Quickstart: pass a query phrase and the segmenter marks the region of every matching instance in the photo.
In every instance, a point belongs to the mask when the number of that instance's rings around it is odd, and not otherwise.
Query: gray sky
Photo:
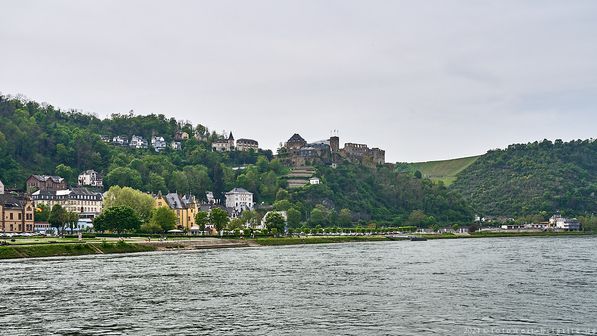
[[[387,161],[423,161],[475,155],[512,143],[561,138],[565,140],[597,137],[597,1],[550,0],[440,1],[351,1],[347,0],[255,1],[52,1],[2,0],[0,11],[0,92],[21,95],[62,108],[74,108],[104,116],[133,109],[137,114],[159,113],[203,124],[216,131],[231,130],[237,136],[257,139],[262,147],[272,149],[298,131],[308,142],[328,138],[332,129],[339,129],[341,142],[358,142],[385,149]]]

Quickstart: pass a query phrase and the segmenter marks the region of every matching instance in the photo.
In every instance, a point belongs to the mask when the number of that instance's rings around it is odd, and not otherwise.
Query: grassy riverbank
[[[0,259],[30,258],[35,257],[68,256],[74,256],[95,254],[127,253],[153,251],[157,249],[153,246],[123,242],[105,243],[80,243],[76,244],[72,243],[62,244],[47,244],[25,245],[16,245],[0,246]]]
[[[296,237],[274,238],[258,238],[253,241],[262,246],[294,245],[307,244],[338,243],[352,242],[367,241],[388,241],[384,236],[308,236],[301,238]]]

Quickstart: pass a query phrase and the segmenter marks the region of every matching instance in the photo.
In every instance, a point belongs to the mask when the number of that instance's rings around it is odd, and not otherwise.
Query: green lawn
[[[411,163],[409,164],[413,171],[419,170],[424,176],[436,181],[442,181],[447,185],[452,184],[456,179],[458,174],[477,160],[481,156],[472,156],[463,158],[448,160],[434,161]]]

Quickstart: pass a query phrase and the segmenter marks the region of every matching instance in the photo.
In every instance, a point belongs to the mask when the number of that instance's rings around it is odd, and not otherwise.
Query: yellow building
[[[191,227],[195,226],[195,215],[199,212],[199,208],[197,204],[194,196],[186,196],[188,195],[181,196],[176,193],[170,193],[164,196],[160,192],[155,198],[155,207],[157,208],[167,206],[176,213],[177,219],[177,228],[183,230],[190,231]]]
[[[12,195],[0,195],[0,229],[1,233],[30,233],[34,231],[34,206],[32,201],[28,197],[22,198],[16,197]]]

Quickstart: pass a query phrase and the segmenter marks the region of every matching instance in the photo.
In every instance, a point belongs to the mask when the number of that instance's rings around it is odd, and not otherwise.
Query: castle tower
[[[337,136],[333,136],[331,137],[330,137],[329,141],[331,149],[332,152],[334,153],[339,151],[339,137]]]

